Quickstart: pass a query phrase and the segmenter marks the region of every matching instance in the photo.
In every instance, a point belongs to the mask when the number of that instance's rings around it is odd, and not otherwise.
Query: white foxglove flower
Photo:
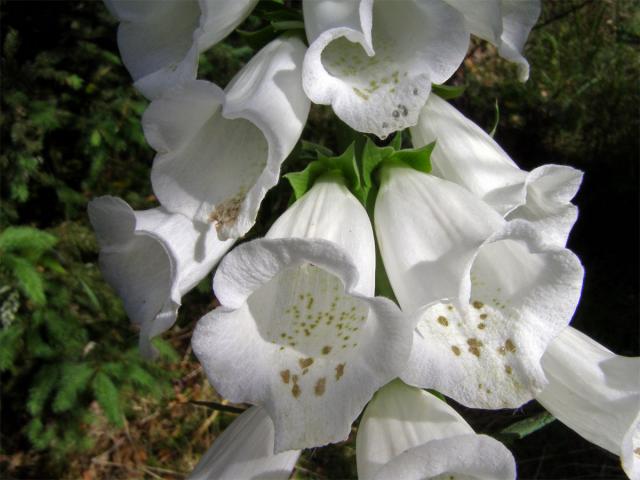
[[[250,14],[258,0],[147,0],[140,1],[121,0],[103,0],[110,11],[120,22],[118,30],[118,44],[123,62],[133,78],[135,87],[148,98],[153,99],[170,87],[196,78],[199,54],[224,38]]]
[[[240,245],[222,260],[214,279],[214,289],[221,306],[199,320],[192,339],[193,349],[217,392],[234,402],[247,402],[263,406],[275,422],[275,452],[318,446],[347,439],[352,423],[376,390],[399,374],[409,354],[413,326],[406,321],[397,307],[389,299],[374,297],[375,255],[373,232],[366,211],[341,182],[322,178],[277,220],[265,238]]]
[[[221,239],[241,236],[252,227],[264,194],[277,183],[281,164],[296,144],[305,124],[310,105],[301,87],[300,70],[305,48],[301,41],[291,38],[274,40],[257,53],[232,81],[225,91],[206,81],[194,80],[174,89],[152,102],[142,118],[146,139],[157,152],[151,175],[154,191],[163,206],[173,212],[181,213],[195,221],[214,223]]]
[[[99,264],[105,278],[122,299],[125,310],[132,322],[140,327],[140,347],[144,356],[151,357],[155,354],[150,340],[170,328],[175,322],[181,298],[208,274],[232,245],[233,241],[220,241],[210,226],[196,224],[180,214],[172,214],[161,208],[139,211],[135,211],[122,199],[104,195],[89,203],[88,212],[100,246]]]
[[[189,476],[187,480],[227,480],[254,479],[285,480],[289,478],[300,455],[300,451],[290,451],[274,454],[274,424],[262,407],[251,407],[240,415],[215,441]]]
[[[385,167],[381,173],[381,185],[375,205],[375,226],[381,254],[393,290],[404,312],[420,312],[411,354],[406,370],[400,377],[409,384],[437,390],[470,407],[491,408],[517,407],[530,399],[544,387],[545,379],[540,360],[548,344],[569,323],[580,296],[583,274],[581,263],[571,251],[546,245],[531,224],[522,220],[507,222],[492,208],[465,189],[451,182],[406,167]]]
[[[496,45],[501,56],[510,61],[517,63],[520,80],[525,81],[529,78],[529,66],[522,54],[523,47],[532,28],[535,24],[540,14],[540,0],[484,0],[480,2],[475,2],[467,0],[444,0],[463,14],[468,29],[471,33]]]
[[[539,13],[539,0],[484,0],[480,2],[465,0],[354,0],[339,2],[332,0],[304,0],[303,5],[306,31],[310,46],[305,58],[303,80],[305,91],[313,102],[332,106],[339,118],[358,131],[373,133],[382,138],[393,132],[416,124],[419,113],[429,95],[432,83],[443,83],[454,73],[464,59],[469,43],[469,34],[473,33],[496,44],[501,55],[520,64],[520,75],[523,80],[528,76],[528,65],[521,54],[522,46]]]
[[[392,479],[415,480],[462,478],[467,479],[515,480],[516,468],[513,456],[500,442],[486,435],[478,435],[453,408],[433,395],[417,388],[410,387],[397,380],[377,392],[365,411],[359,427],[356,442],[356,452],[358,476],[361,480],[376,480]]]
[[[438,96],[432,94],[421,113],[418,124],[411,129],[413,144],[418,147],[437,141],[431,156],[433,174],[463,186],[488,203],[508,219],[522,218],[534,223],[547,242],[563,247],[577,218],[577,208],[570,202],[577,192],[582,180],[582,172],[571,167],[558,165],[545,165],[528,172],[521,170],[496,142],[482,129]]]
[[[411,0],[391,1],[355,0],[340,2],[329,0],[306,0],[303,4],[305,27],[310,46],[304,61],[303,82],[306,93],[314,103],[332,105],[335,114],[355,130],[373,133],[382,138],[417,122],[419,112],[430,93],[431,83],[442,83],[454,73],[464,58],[470,38],[461,14],[441,0],[415,1]]]
[[[640,479],[640,358],[618,356],[579,331],[569,326],[551,343],[542,358],[542,366],[549,384],[535,398],[560,421],[589,441],[621,457],[622,465],[629,478],[636,480]]]

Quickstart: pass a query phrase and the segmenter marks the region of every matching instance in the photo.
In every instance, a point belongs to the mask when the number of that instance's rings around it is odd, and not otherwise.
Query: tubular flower
[[[491,207],[460,186],[434,176],[403,167],[385,167],[381,174],[382,180],[375,206],[375,227],[381,253],[392,288],[404,313],[416,312],[419,316],[408,367],[401,377],[408,384],[435,389],[470,407],[493,408],[517,407],[530,399],[544,387],[545,379],[540,360],[548,344],[569,323],[580,296],[583,270],[577,257],[567,249],[552,247],[543,242],[532,225],[522,220],[507,222]]]
[[[196,78],[199,54],[220,41],[235,29],[252,11],[258,0],[162,0],[151,1],[104,0],[105,4],[110,11],[120,22],[118,30],[118,44],[123,62],[133,78],[135,87],[148,98],[153,99],[170,87]]]
[[[147,140],[158,153],[154,161],[151,177],[154,190],[162,205],[172,212],[180,213],[199,222],[214,222],[221,239],[241,236],[252,227],[264,194],[277,183],[281,164],[296,144],[306,121],[310,105],[302,90],[300,78],[300,68],[305,48],[298,39],[275,39],[257,53],[232,81],[225,91],[206,81],[194,80],[174,89],[152,102],[142,118]]]
[[[412,139],[416,146],[422,146],[437,141],[431,157],[433,169],[433,174],[461,185],[488,203],[509,220],[519,218],[533,222],[548,243],[563,247],[577,218],[577,208],[570,202],[579,189],[582,179],[582,172],[571,167],[558,165],[545,165],[528,172],[521,170],[496,142],[478,126],[441,98],[432,94],[422,111],[417,125],[411,129]]]
[[[516,480],[516,468],[513,456],[500,442],[486,435],[478,435],[453,408],[433,395],[422,390],[408,386],[397,380],[379,390],[365,410],[360,424],[356,441],[356,454],[358,475],[361,480],[396,478],[406,480],[446,479],[453,478],[503,480]]]
[[[122,299],[125,310],[132,322],[140,327],[140,348],[144,356],[153,357],[154,351],[150,341],[153,337],[169,329],[175,322],[181,298],[208,274],[232,245],[233,241],[220,241],[210,227],[195,223],[179,214],[172,214],[161,208],[135,212],[124,200],[105,195],[89,202],[88,213],[100,246],[99,264],[104,277]]]
[[[249,479],[257,478],[275,480],[284,480],[288,479],[300,455],[300,451],[290,451],[274,454],[274,424],[262,407],[251,407],[237,418],[215,441],[189,476],[187,480],[226,480]]]
[[[321,180],[277,220],[265,238],[243,244],[225,257],[214,278],[214,289],[221,306],[198,321],[192,340],[193,349],[215,389],[231,401],[253,403],[263,406],[273,420],[275,427],[275,452],[312,447],[346,439],[350,431],[350,425],[376,390],[399,374],[405,364],[410,347],[413,326],[407,323],[397,307],[389,299],[374,297],[375,255],[373,233],[365,210],[341,183],[330,178]]]
[[[491,0],[480,2],[461,0],[354,0],[343,2],[332,0],[306,0],[303,4],[306,31],[310,46],[304,61],[303,82],[305,90],[312,102],[332,105],[337,116],[357,131],[373,133],[382,138],[393,132],[416,124],[419,113],[429,95],[432,83],[443,83],[455,72],[465,57],[471,32],[494,43],[505,58],[519,62],[521,79],[528,77],[528,65],[520,53],[529,31],[539,15],[539,1]]]
[[[632,480],[640,480],[640,358],[618,356],[579,331],[569,326],[551,343],[542,358],[542,366],[549,384],[535,398],[560,421],[589,441],[621,457],[623,469]]]

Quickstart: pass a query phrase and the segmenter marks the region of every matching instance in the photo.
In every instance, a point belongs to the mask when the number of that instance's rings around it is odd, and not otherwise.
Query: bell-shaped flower
[[[274,429],[272,421],[263,408],[254,406],[244,412],[217,438],[213,444],[203,456],[193,472],[189,475],[188,480],[228,480],[251,479],[285,480],[289,478],[300,455],[300,451],[293,450],[274,454]]]
[[[418,124],[411,129],[412,141],[418,147],[437,141],[431,156],[433,174],[461,185],[489,204],[508,219],[523,218],[533,223],[543,236],[546,242],[563,247],[577,218],[577,208],[570,202],[577,192],[582,180],[582,172],[571,167],[551,164],[539,167],[530,172],[522,171],[496,142],[482,129],[437,95],[432,95],[421,112]]]
[[[246,402],[263,406],[275,422],[275,452],[318,446],[347,439],[352,423],[376,390],[398,375],[405,364],[410,349],[413,325],[409,324],[394,303],[382,297],[374,297],[375,249],[372,228],[365,209],[338,179],[322,178],[275,222],[265,238],[242,244],[224,258],[214,278],[214,290],[221,306],[202,318],[198,323],[192,339],[193,348],[215,390],[233,402]]]
[[[356,453],[358,476],[361,480],[388,479],[419,480],[460,478],[469,479],[516,480],[516,467],[514,458],[507,448],[498,441],[486,435],[478,435],[454,409],[433,395],[420,389],[408,386],[397,380],[380,389],[366,408],[359,426],[356,442]]]
[[[623,357],[615,354],[572,327],[568,327],[551,343],[542,358],[542,366],[549,384],[535,398],[560,421],[589,441],[621,457],[622,467],[632,480],[640,480],[640,357]]]
[[[133,323],[140,327],[140,348],[143,355],[151,358],[155,352],[150,340],[170,328],[175,322],[182,297],[207,275],[232,245],[233,241],[220,241],[211,226],[194,223],[182,215],[169,213],[163,207],[136,212],[123,200],[108,195],[89,202],[88,213],[100,247],[99,264],[106,281],[113,287],[123,301],[125,311]]]
[[[118,30],[118,45],[123,62],[133,78],[135,87],[148,98],[153,99],[170,87],[196,78],[199,54],[224,38],[250,14],[258,0],[156,0],[152,1],[104,0],[105,4],[110,11],[120,22]]]
[[[304,0],[303,5],[306,33],[310,45],[303,68],[303,84],[309,98],[316,103],[331,105],[336,115],[355,130],[373,133],[382,138],[393,132],[416,124],[420,111],[429,95],[432,83],[439,84],[447,80],[461,64],[467,51],[470,32],[496,44],[501,55],[520,64],[520,75],[523,80],[528,76],[528,65],[521,54],[522,47],[539,13],[539,0],[485,0],[478,2],[463,0],[354,0],[339,2],[332,0]]]
[[[505,221],[494,209],[459,185],[409,168],[392,166],[382,168],[380,189],[375,203],[375,228],[384,265],[394,292],[404,313],[418,312],[419,316],[410,358],[406,369],[400,377],[409,384],[437,390],[470,407],[491,408],[517,407],[530,399],[544,387],[545,381],[540,360],[547,346],[569,322],[579,299],[582,285],[583,269],[577,257],[567,249],[552,247],[542,241],[534,226],[523,220]]]
[[[403,129],[417,122],[419,112],[430,93],[432,83],[442,83],[454,73],[464,58],[469,42],[469,34],[466,29],[463,15],[441,0],[415,1],[411,0],[391,1],[354,0],[339,3],[331,0],[307,1],[303,3],[305,27],[310,47],[305,57],[303,72],[303,84],[308,97],[315,103],[331,105],[337,116],[357,131],[373,133],[382,138],[395,131]]]
[[[194,80],[174,89],[152,102],[143,117],[143,126],[147,140],[158,153],[154,161],[151,176],[154,191],[163,206],[170,211],[180,213],[198,222],[210,222],[215,225],[221,239],[241,236],[252,227],[264,194],[278,182],[281,164],[296,144],[305,124],[310,105],[302,89],[300,71],[305,48],[300,39],[275,39],[257,53],[232,81],[225,91],[206,81]]]
[[[522,53],[525,42],[540,13],[540,0],[484,0],[480,2],[475,2],[467,0],[444,0],[450,5],[454,7],[463,14],[468,30],[473,34],[496,45],[501,56],[510,61],[517,63],[520,81],[526,81],[529,76],[529,65]]]

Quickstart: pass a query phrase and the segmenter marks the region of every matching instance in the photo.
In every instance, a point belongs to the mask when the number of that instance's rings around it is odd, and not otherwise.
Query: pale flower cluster
[[[424,389],[432,389],[466,406],[485,409],[516,408],[535,398],[562,422],[592,442],[618,455],[629,478],[640,479],[640,359],[619,357],[568,325],[581,295],[583,269],[578,258],[565,246],[578,211],[571,201],[580,186],[583,173],[568,166],[545,165],[530,172],[521,170],[490,136],[432,91],[432,84],[443,84],[463,63],[471,34],[494,44],[502,57],[517,64],[520,79],[527,80],[530,68],[521,51],[540,10],[539,0],[302,0],[306,41],[287,33],[264,45],[224,89],[197,76],[198,56],[243,23],[258,0],[172,0],[148,2],[104,1],[120,22],[117,36],[122,58],[140,92],[152,100],[142,119],[146,138],[156,152],[150,179],[160,206],[136,212],[120,199],[103,196],[90,203],[89,214],[101,246],[100,263],[106,280],[119,292],[131,321],[140,326],[141,353],[153,357],[152,339],[173,326],[183,296],[218,265],[212,286],[220,306],[199,320],[192,339],[193,349],[216,391],[230,401],[251,404],[211,446],[189,478],[197,479],[288,478],[302,450],[345,440],[361,413],[356,443],[358,476],[364,479],[516,478],[516,464],[510,451],[495,438],[477,434],[449,404]],[[331,106],[337,116],[355,130],[381,138],[409,127],[414,150],[397,152],[366,146],[380,158],[370,202],[363,202],[350,179],[326,159],[316,162],[320,172],[264,237],[231,248],[253,225],[266,192],[279,181],[281,164],[299,142],[312,102]],[[376,248],[397,302],[376,294]],[[401,159],[427,149],[431,154],[430,174]]]

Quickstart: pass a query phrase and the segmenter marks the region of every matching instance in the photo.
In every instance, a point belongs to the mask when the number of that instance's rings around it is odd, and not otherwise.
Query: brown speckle
[[[287,370],[281,371],[280,374],[281,377],[283,382],[286,384],[288,384],[290,379],[290,372],[287,368]]]
[[[440,316],[437,318],[437,322],[443,326],[445,326],[445,327],[449,325],[449,323],[446,317],[442,316]]]
[[[505,343],[504,348],[509,352],[514,353],[516,352],[516,348],[515,345],[511,339],[507,339]]]
[[[484,313],[479,316],[479,318],[484,320],[485,319],[488,317],[488,314]]]
[[[480,353],[481,353],[480,349],[483,345],[482,341],[479,340],[475,338],[472,338],[467,340],[467,344],[469,345],[468,351],[477,357],[480,357]]]
[[[484,305],[482,302],[476,300],[472,302],[473,307],[477,309],[481,309]]]
[[[481,329],[485,329],[486,325],[487,324],[480,322],[477,326],[477,328],[483,330]]]
[[[291,391],[294,398],[298,398],[300,396],[301,392],[301,390],[298,384],[294,384]]]
[[[461,352],[460,348],[456,346],[452,346],[451,349],[456,356],[460,356]]]
[[[303,369],[307,368],[313,364],[314,360],[313,358],[301,358],[303,359],[299,359],[298,363],[299,363],[301,369]]]
[[[342,364],[338,364],[335,368],[336,374],[336,380],[338,380],[344,375],[345,363],[340,363]]]
[[[326,379],[325,377],[321,377],[316,383],[314,389],[316,396],[321,396],[324,394],[325,390],[326,383]]]
[[[321,351],[323,355],[326,355],[330,353],[332,349],[332,347],[328,345],[326,346],[324,346]]]
[[[508,365],[505,365],[505,372],[509,375],[513,374],[512,373],[512,367]]]

